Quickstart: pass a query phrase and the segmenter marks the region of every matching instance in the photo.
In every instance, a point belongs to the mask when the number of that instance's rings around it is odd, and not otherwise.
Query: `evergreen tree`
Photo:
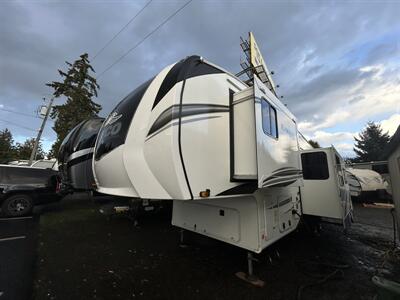
[[[390,139],[388,132],[384,133],[380,125],[373,122],[368,122],[366,128],[359,133],[358,137],[354,137],[355,141],[355,145],[353,149],[357,156],[352,160],[355,162],[362,162],[377,161],[383,159],[382,155],[384,150]]]
[[[17,143],[16,146],[16,158],[19,160],[29,160],[32,151],[34,147],[35,142],[35,138],[29,138],[23,143]],[[45,152],[43,151],[41,142],[39,142],[39,146],[38,144],[36,159],[43,159],[45,155]]]
[[[309,141],[308,139],[308,143],[314,148],[320,148],[321,147],[318,142],[310,139]]]
[[[5,129],[0,131],[0,163],[2,164],[9,163],[7,162],[14,160],[15,150],[13,143],[14,143],[12,135],[10,131],[11,130]]]
[[[88,59],[88,54],[85,53],[80,56],[81,57],[72,64],[67,61],[68,71],[57,70],[63,79],[62,83],[54,81],[45,85],[54,89],[53,95],[57,98],[63,96],[67,98],[64,104],[54,106],[50,116],[55,121],[53,129],[57,134],[57,140],[53,145],[49,155],[53,157],[57,156],[58,150],[61,143],[71,129],[84,120],[98,115],[102,106],[92,101],[92,97],[97,97],[97,91],[99,87],[94,77],[90,75],[90,72],[95,72]]]

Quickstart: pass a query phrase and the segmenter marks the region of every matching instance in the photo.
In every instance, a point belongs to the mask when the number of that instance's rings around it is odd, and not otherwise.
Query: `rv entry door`
[[[320,148],[308,150],[304,150],[300,152],[303,172],[303,179],[304,185],[301,189],[301,197],[303,214],[322,217],[324,220],[342,224],[347,227],[351,218],[351,214],[352,210],[349,187],[344,176],[344,163],[340,156],[332,146],[328,148]]]

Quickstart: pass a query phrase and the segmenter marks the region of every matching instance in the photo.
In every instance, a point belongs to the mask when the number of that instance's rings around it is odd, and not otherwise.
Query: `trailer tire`
[[[16,194],[11,196],[4,200],[1,207],[2,211],[2,214],[7,217],[18,217],[25,216],[31,214],[31,213],[33,209],[33,201],[31,197],[25,194]]]

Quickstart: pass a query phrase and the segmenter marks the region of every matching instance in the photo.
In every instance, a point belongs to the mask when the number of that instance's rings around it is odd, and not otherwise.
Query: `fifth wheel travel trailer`
[[[105,214],[128,213],[128,216],[136,223],[139,214],[158,211],[163,207],[161,201],[152,201],[136,199],[129,197],[110,197],[97,192],[94,179],[92,166],[93,152],[97,136],[104,119],[99,117],[94,117],[81,122],[73,128],[62,142],[58,155],[60,176],[61,176],[61,194],[70,194],[78,192],[89,192],[93,199],[103,204],[100,211]]]
[[[148,199],[174,199],[172,223],[177,226],[213,237],[258,253],[267,246],[296,228],[301,212],[299,187],[302,183],[296,136],[297,131],[294,117],[260,80],[254,78],[254,86],[248,86],[231,74],[197,56],[191,56],[163,70],[153,79],[146,82],[120,102],[103,124],[96,143],[94,165],[95,178],[99,192]]]
[[[140,86],[121,101],[110,114],[103,124],[96,142],[93,166],[98,191],[107,194],[148,199],[174,200],[172,224],[243,248],[258,253],[296,228],[302,213],[299,188],[303,185],[297,135],[296,118],[256,76],[253,80],[253,85],[249,86],[230,73],[198,56],[192,56],[166,68],[154,77]]]
[[[92,168],[92,160],[94,147],[98,132],[105,118],[95,117],[90,119],[83,121],[77,125],[70,131],[61,144],[58,156],[59,169],[61,178],[61,191],[66,194],[76,191],[91,191],[94,186],[94,180]]]
[[[302,214],[302,206],[309,200],[300,197],[303,184],[296,118],[277,97],[268,71],[262,59],[258,58],[262,65],[261,72],[256,72],[247,82],[199,56],[190,56],[164,69],[154,77],[142,84],[122,100],[107,117],[100,130],[95,146],[93,168],[97,189],[100,193],[145,199],[173,200],[172,225],[229,243],[248,250],[249,272],[251,276],[251,252],[259,253],[268,246],[296,229]],[[342,220],[348,205],[342,205],[342,211],[335,216]],[[311,205],[322,206],[317,201],[308,206],[311,212]]]

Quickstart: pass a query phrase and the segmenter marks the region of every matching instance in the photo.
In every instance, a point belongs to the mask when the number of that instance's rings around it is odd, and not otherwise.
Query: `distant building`
[[[392,194],[393,200],[395,207],[397,222],[397,228],[400,228],[400,125],[395,133],[392,137],[388,146],[386,150],[386,155],[388,159],[389,174],[390,174],[392,185]],[[397,230],[399,238],[400,240],[400,234]]]

